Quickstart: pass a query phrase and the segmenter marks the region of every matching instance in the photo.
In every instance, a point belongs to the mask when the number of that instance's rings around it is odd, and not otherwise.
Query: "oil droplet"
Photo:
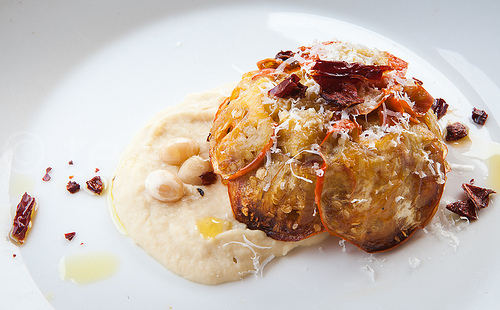
[[[495,154],[488,158],[487,162],[488,166],[488,177],[487,181],[489,186],[493,189],[497,191],[500,190],[500,154]]]
[[[50,302],[53,301],[54,297],[54,293],[50,292],[51,293],[47,293],[45,296],[45,299]]]
[[[469,148],[463,155],[483,160],[487,160],[490,157],[496,154],[500,154],[500,144],[496,142],[489,140],[485,140],[479,137],[475,136],[470,137],[472,143]]]
[[[197,228],[200,233],[206,238],[215,238],[219,234],[230,229],[232,225],[230,221],[218,219],[213,217],[203,217],[205,218],[198,219],[196,223]]]
[[[117,212],[116,214],[116,209],[114,203],[113,192],[114,178],[110,181],[110,186],[107,197],[108,205],[108,210],[113,223],[119,232],[124,235],[128,235],[128,233],[125,227],[119,218]]]
[[[500,190],[500,144],[496,142],[489,140],[485,140],[478,137],[471,137],[472,141],[472,144],[469,150],[463,154],[463,155],[479,159],[485,163],[488,168],[488,175],[487,180],[488,186],[497,191]]]
[[[119,260],[114,254],[103,252],[93,252],[89,253],[77,254],[63,257],[59,263],[59,275],[61,279],[65,281],[70,280],[78,285],[91,283],[105,279],[110,277],[117,272],[119,265]]]
[[[10,184],[9,193],[11,197],[20,197],[26,192],[30,193],[34,192],[35,186],[35,180],[31,177],[27,175],[23,174],[13,174],[11,177]]]
[[[473,142],[469,136],[467,136],[463,138],[456,141],[447,142],[447,146],[448,145],[452,146],[456,148],[470,149],[473,144]]]

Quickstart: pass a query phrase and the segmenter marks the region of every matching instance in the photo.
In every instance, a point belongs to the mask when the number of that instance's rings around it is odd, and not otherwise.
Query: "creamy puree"
[[[275,257],[283,256],[299,245],[312,245],[322,240],[328,235],[323,233],[299,242],[282,242],[269,238],[263,231],[247,229],[245,225],[235,220],[230,205],[226,186],[221,183],[220,178],[214,184],[203,186],[184,184],[184,196],[177,202],[162,202],[152,197],[145,189],[145,180],[149,173],[156,170],[165,169],[177,175],[180,165],[168,165],[159,156],[161,147],[173,139],[179,137],[191,138],[200,144],[199,156],[208,160],[209,144],[206,140],[219,104],[229,95],[235,85],[227,85],[214,90],[199,94],[190,95],[180,105],[167,108],[156,115],[137,133],[123,154],[112,181],[110,199],[119,221],[124,227],[131,238],[148,253],[173,272],[191,281],[211,285],[238,280],[249,274],[260,274],[265,264]],[[203,196],[199,193],[198,188],[204,192]]]

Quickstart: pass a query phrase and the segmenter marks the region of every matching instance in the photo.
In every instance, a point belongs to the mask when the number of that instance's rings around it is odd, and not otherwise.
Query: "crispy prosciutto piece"
[[[438,119],[441,119],[447,112],[447,110],[449,106],[444,99],[440,98],[436,98],[431,108],[436,115]]]
[[[274,96],[281,98],[301,98],[305,97],[305,94],[307,87],[300,83],[300,78],[296,74],[292,74],[269,91],[269,95]]]
[[[461,123],[457,122],[456,122],[446,126],[446,133],[445,140],[449,142],[457,141],[461,139],[466,137],[468,134],[468,130],[466,126]]]
[[[497,193],[493,190],[489,189],[480,187],[465,183],[463,183],[462,188],[470,200],[473,202],[477,209],[482,209],[488,207],[489,203],[489,195],[495,193]]]
[[[472,118],[474,122],[480,125],[484,125],[488,117],[488,114],[483,110],[478,109],[474,107],[472,113]]]
[[[345,109],[356,104],[362,103],[364,100],[358,96],[358,89],[354,86],[360,83],[379,82],[382,78],[383,73],[393,69],[389,66],[364,65],[359,63],[348,63],[344,61],[333,61],[317,60],[312,67],[312,78],[320,85],[321,89],[320,95],[329,103],[341,109]]]
[[[453,212],[462,217],[465,217],[470,220],[475,220],[478,218],[477,215],[477,210],[472,200],[468,199],[466,200],[453,202],[446,205],[446,209],[447,209]]]
[[[323,83],[318,83],[327,90],[336,90],[341,82],[355,84],[359,82],[379,81],[382,78],[382,74],[386,71],[393,70],[393,68],[389,66],[367,65],[359,63],[348,63],[344,61],[335,61],[317,60],[311,69],[313,70],[313,78],[319,77],[319,78]]]
[[[488,207],[489,203],[489,196],[496,192],[493,190],[472,185],[472,184],[463,183],[462,188],[469,199],[449,203],[446,207],[447,209],[459,215],[459,216],[468,218],[470,220],[475,220],[478,218],[477,213],[479,210]]]
[[[36,212],[37,208],[37,202],[35,198],[31,196],[27,193],[24,193],[21,200],[17,206],[16,211],[11,230],[9,236],[12,241],[18,244],[23,244],[32,225],[32,221]]]

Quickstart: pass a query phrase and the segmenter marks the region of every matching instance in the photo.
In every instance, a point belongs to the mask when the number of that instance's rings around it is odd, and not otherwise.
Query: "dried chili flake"
[[[438,119],[441,119],[447,112],[447,110],[449,106],[444,99],[440,98],[436,98],[433,103],[431,107],[431,108],[436,115]]]
[[[32,227],[32,219],[36,211],[37,207],[37,203],[36,199],[25,192],[22,197],[21,200],[17,206],[16,213],[14,218],[12,227],[9,235],[11,239],[15,242],[19,244],[23,244],[26,238],[28,230]]]
[[[482,209],[488,207],[489,203],[489,195],[495,193],[497,193],[493,190],[489,189],[480,187],[465,183],[463,183],[462,188],[468,197],[474,204],[477,209]]]
[[[458,122],[454,122],[456,123],[450,124],[446,127],[447,134],[446,132],[446,138],[445,136],[446,141],[456,141],[465,137],[468,135],[466,126]]]
[[[198,177],[200,177],[203,185],[209,185],[215,183],[217,179],[217,175],[212,171],[208,171],[203,173]]]
[[[96,194],[99,195],[101,194],[104,188],[104,185],[100,176],[95,176],[90,180],[86,182],[87,186],[87,189]]]
[[[42,180],[46,182],[50,180],[51,179],[51,175],[50,177],[49,173],[52,169],[53,168],[50,167],[46,168],[46,172],[44,176],[43,175]]]
[[[73,160],[70,160],[68,163],[68,165],[73,165],[74,164]]]
[[[300,79],[297,75],[293,74],[268,91],[269,95],[281,98],[304,98],[307,87],[300,83]]]
[[[77,182],[73,181],[69,181],[67,185],[66,186],[67,191],[73,194],[79,191],[80,190],[80,186]]]
[[[472,118],[474,122],[480,125],[484,125],[487,119],[488,115],[484,110],[481,110],[474,107],[473,111],[472,112]]]
[[[99,168],[95,168],[95,173],[97,173],[101,170]]]
[[[68,233],[65,233],[64,236],[68,241],[70,241],[75,237],[76,233],[77,232],[72,232]]]
[[[276,54],[275,59],[279,59],[280,60],[285,61],[290,58],[294,56],[296,54],[292,51],[288,50],[289,51],[281,51]]]
[[[473,202],[469,199],[464,201],[459,201],[447,204],[446,207],[449,210],[457,214],[462,217],[466,217],[470,220],[476,220],[477,218],[477,211],[475,206]]]

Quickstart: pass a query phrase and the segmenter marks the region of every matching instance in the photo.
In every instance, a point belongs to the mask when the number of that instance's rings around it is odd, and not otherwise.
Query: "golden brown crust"
[[[445,159],[446,151],[437,121],[430,108],[434,100],[418,81],[405,79],[407,63],[391,54],[382,52],[361,51],[360,58],[371,54],[375,59],[374,64],[350,63],[343,61],[322,61],[308,48],[300,48],[296,60],[291,52],[287,52],[285,61],[301,65],[292,74],[280,67],[287,63],[280,59],[267,59],[259,63],[261,70],[247,73],[231,95],[220,108],[211,131],[211,158],[215,171],[226,180],[234,216],[250,228],[263,230],[269,236],[277,240],[297,241],[325,230],[346,240],[368,252],[386,251],[405,241],[420,227],[424,227],[435,213],[443,191],[447,166]],[[262,133],[251,137],[244,132],[249,128],[254,132],[260,125],[263,129]],[[322,48],[329,48],[341,42],[326,42]]]

